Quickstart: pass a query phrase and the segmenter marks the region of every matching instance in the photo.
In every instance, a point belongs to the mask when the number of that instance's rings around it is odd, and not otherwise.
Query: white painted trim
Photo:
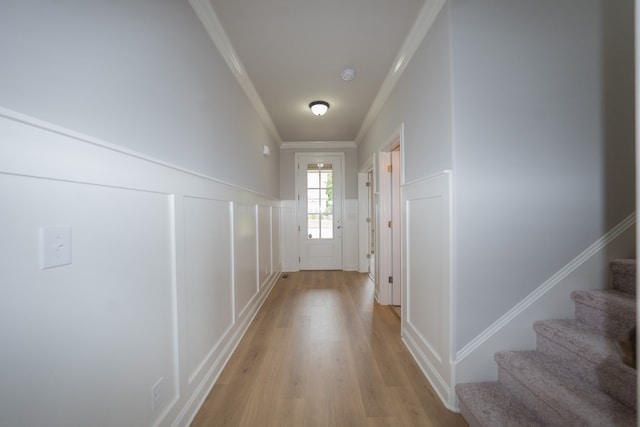
[[[415,53],[434,22],[440,11],[446,2],[446,0],[426,0],[399,52],[396,57],[362,124],[355,140],[356,145],[360,144],[369,128],[373,123],[411,59]]]
[[[0,106],[0,117],[35,128],[39,129],[97,147],[105,149],[156,165],[164,167],[199,178],[239,191],[252,194],[261,198],[266,198],[275,202],[277,199],[271,196],[249,189],[217,179],[208,175],[185,168],[124,147],[62,127]]]
[[[224,368],[235,351],[271,291],[273,287],[280,277],[280,274],[273,274],[267,283],[263,292],[253,299],[253,306],[250,311],[252,314],[243,318],[234,326],[236,329],[232,336],[228,338],[228,341],[211,367],[199,385],[193,393],[173,422],[172,427],[184,425],[190,425],[193,421],[199,410],[215,385]]]
[[[426,0],[400,49],[361,126],[353,146],[358,145],[373,122],[408,64],[423,40],[447,0]],[[261,118],[270,134],[280,146],[284,144],[265,106],[246,72],[220,22],[213,8],[208,0],[188,0],[211,38]],[[335,147],[334,142],[311,142],[311,147],[317,147],[319,143],[330,148],[351,148],[339,145]],[[286,148],[302,147],[309,148],[306,142],[287,142]]]
[[[280,146],[281,149],[342,149],[357,148],[355,142],[351,141],[304,141],[300,142],[283,142]]]
[[[254,86],[247,74],[217,16],[209,0],[188,0],[212,40],[227,63],[230,69],[259,115],[272,138],[280,145],[282,140],[268,112]]]
[[[357,221],[358,235],[357,245],[358,261],[358,271],[361,273],[368,273],[368,268],[369,262],[367,256],[369,252],[368,243],[368,225],[367,221],[368,209],[368,188],[366,184],[368,176],[368,172],[358,172],[358,217]]]
[[[461,350],[456,353],[455,363],[459,363],[513,320],[533,304],[594,255],[598,253],[608,245],[612,241],[630,227],[636,222],[636,213],[634,212],[606,234],[591,245],[575,258],[502,316],[475,338],[465,345]]]
[[[446,170],[402,186],[402,238],[403,258],[402,262],[403,304],[401,329],[403,341],[440,398],[447,408],[454,409],[456,402],[454,388],[455,372],[452,360],[455,346],[454,335],[454,314],[451,310],[455,296],[452,289],[452,275],[451,256],[453,252],[452,229],[452,171]],[[439,232],[442,233],[441,260],[442,276],[439,284],[434,280],[428,283],[430,287],[440,286],[441,300],[428,302],[420,300],[418,304],[413,298],[413,293],[424,285],[421,280],[414,282],[410,274],[412,264],[423,264],[425,253],[411,253],[411,237],[421,242],[425,237],[422,232],[411,230],[413,210],[410,206],[410,202],[441,197],[442,202],[442,222],[437,224]],[[419,307],[417,311],[430,310],[429,304],[438,304],[442,309],[441,318],[437,319],[440,337],[436,335],[430,336],[425,335],[418,325],[413,311]]]
[[[298,260],[299,252],[298,221],[297,204],[297,200],[282,200],[280,204],[281,213],[280,220],[280,241],[288,242],[287,245],[280,245],[282,254],[281,265],[282,272],[294,272],[299,271],[299,264]]]
[[[387,222],[391,220],[391,174],[387,172],[387,166],[390,165],[391,156],[389,151],[380,150],[377,154],[378,163],[375,168],[378,174],[377,187],[378,197],[376,205],[376,227],[375,257],[376,279],[380,298],[379,303],[383,305],[390,305],[392,288],[388,278],[391,276],[392,262],[392,239],[391,230],[388,226]]]
[[[341,174],[341,180],[340,187],[341,195],[340,199],[341,203],[341,207],[339,216],[344,229],[344,221],[346,186],[346,156],[344,152],[295,152],[294,157],[295,185],[296,215],[296,220],[298,227],[301,223],[301,213],[298,209],[299,203],[300,202],[299,195],[304,191],[300,186],[300,174],[299,165],[301,157],[312,157],[316,156],[321,157],[337,156],[340,160]],[[340,270],[344,269],[345,263],[345,257],[344,238],[341,236],[341,265]],[[300,269],[301,261],[300,263],[301,236],[299,231],[297,244],[298,252],[298,269]]]
[[[380,295],[379,303],[385,305],[392,304],[392,285],[388,283],[388,277],[392,276],[393,265],[392,250],[393,243],[392,234],[386,223],[392,216],[392,194],[391,175],[386,171],[386,167],[383,161],[387,164],[391,164],[391,151],[396,147],[400,146],[400,187],[404,186],[404,170],[405,166],[404,151],[404,123],[401,123],[387,139],[377,152],[375,158],[379,161],[376,166],[378,179],[373,191],[379,193],[376,216],[377,224],[375,260],[376,278]],[[384,219],[382,213],[387,215]],[[403,244],[401,240],[400,247]]]
[[[174,378],[172,388],[166,392],[166,407],[153,416],[157,425],[188,425],[187,419],[192,419],[253,319],[279,277],[278,272],[272,272],[264,285],[239,314],[236,310],[236,269],[244,260],[235,257],[234,225],[234,208],[237,203],[280,210],[280,203],[271,197],[224,183],[214,179],[79,133],[14,112],[0,107],[0,178],[10,180],[27,180],[37,185],[55,180],[56,185],[79,184],[88,189],[104,188],[126,190],[130,194],[152,193],[167,200],[168,216],[167,227],[171,265],[167,278],[172,285],[170,290],[172,302],[167,312],[172,316],[170,338],[173,348],[173,361],[168,361],[165,379]],[[188,362],[186,340],[186,296],[184,209],[185,196],[224,201],[228,202],[229,227],[231,267],[231,307],[232,325],[221,332],[221,337],[203,359],[206,363],[198,363],[193,370]],[[264,238],[269,239],[271,220],[268,228],[263,227]],[[257,238],[253,243],[259,257]],[[257,226],[255,232],[257,237],[262,230]],[[22,244],[17,240],[13,244]],[[281,250],[277,247],[269,250]]]
[[[447,383],[438,372],[437,368],[430,361],[423,353],[411,334],[407,334],[406,336],[403,335],[402,340],[419,367],[432,386],[438,396],[448,409],[454,408],[449,403],[451,400],[452,390],[452,386]]]

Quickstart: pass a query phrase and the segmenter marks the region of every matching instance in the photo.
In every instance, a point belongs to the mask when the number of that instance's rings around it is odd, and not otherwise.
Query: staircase
[[[494,358],[498,365],[498,382],[458,384],[456,390],[462,414],[470,426],[509,426],[637,426],[636,409],[637,377],[636,370],[622,363],[616,340],[627,333],[636,323],[636,260],[615,260],[610,263],[613,279],[612,290],[575,291],[570,295],[575,305],[575,319],[538,321],[533,326],[537,336],[536,351],[506,351],[496,353]]]

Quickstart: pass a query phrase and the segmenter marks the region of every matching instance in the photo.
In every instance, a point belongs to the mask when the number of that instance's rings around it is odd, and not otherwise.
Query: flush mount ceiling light
[[[309,108],[310,108],[312,113],[317,116],[321,116],[325,114],[329,108],[329,103],[324,101],[314,101],[309,104]]]

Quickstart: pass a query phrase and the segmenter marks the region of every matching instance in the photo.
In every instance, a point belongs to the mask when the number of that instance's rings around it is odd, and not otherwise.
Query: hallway
[[[338,271],[303,271],[288,274],[288,278],[280,278],[234,353],[196,417],[192,426],[466,426],[460,415],[450,412],[444,407],[402,343],[400,337],[400,320],[390,307],[373,303],[373,286],[366,274]]]

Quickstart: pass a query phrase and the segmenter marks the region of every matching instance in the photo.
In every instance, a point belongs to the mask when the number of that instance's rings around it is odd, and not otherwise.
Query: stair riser
[[[483,427],[482,424],[478,423],[472,413],[466,406],[462,400],[459,400],[459,407],[461,415],[463,416],[465,420],[469,425],[471,427]]]
[[[636,291],[636,280],[635,275],[619,274],[613,274],[613,288],[617,290],[635,295]]]
[[[575,420],[572,422],[563,418],[563,414],[548,405],[534,394],[523,384],[506,370],[498,364],[498,381],[521,402],[525,403],[530,410],[544,423],[550,426],[565,427],[568,425],[578,425]]]
[[[603,334],[613,337],[618,337],[623,335],[629,331],[635,324],[635,313],[612,313],[604,311],[576,302],[575,305],[575,316],[577,320],[587,324],[595,328]]]
[[[603,391],[631,408],[636,409],[637,404],[636,395],[636,384],[637,378],[636,371],[627,369],[617,361],[613,361],[597,364],[587,360],[564,347],[560,344],[542,335],[537,335],[537,350],[552,357],[568,362],[568,370],[585,381],[600,387]]]
[[[622,274],[634,276],[636,275],[636,269],[637,263],[635,259],[621,259],[619,260],[615,260],[610,262],[610,270],[615,274]]]

